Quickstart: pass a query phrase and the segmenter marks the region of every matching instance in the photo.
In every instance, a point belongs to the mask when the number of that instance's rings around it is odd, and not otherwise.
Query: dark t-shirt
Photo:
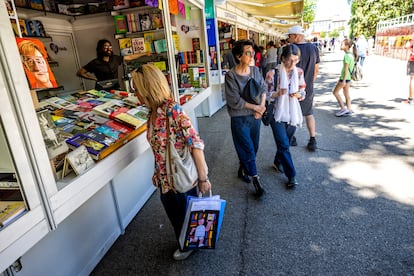
[[[109,62],[106,62],[97,58],[89,62],[84,68],[85,69],[89,72],[94,74],[98,80],[99,81],[101,81],[113,79],[118,79],[118,67],[122,64],[123,58],[120,56],[116,55],[112,55],[109,60]]]
[[[297,64],[296,66],[303,69],[306,85],[306,91],[307,95],[313,94],[313,82],[315,69],[315,65],[321,62],[320,61],[320,60],[318,48],[313,44],[311,43],[303,43],[301,44],[296,44],[299,48],[301,52],[300,60]]]

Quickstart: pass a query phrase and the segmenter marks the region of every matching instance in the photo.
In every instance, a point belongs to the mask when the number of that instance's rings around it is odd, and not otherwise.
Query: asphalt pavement
[[[200,133],[206,144],[205,152],[214,192],[228,201],[216,250],[200,250],[184,261],[173,261],[172,254],[176,248],[173,231],[163,209],[157,190],[90,275],[414,275],[414,107],[401,102],[408,95],[408,79],[405,75],[406,62],[373,55],[367,57],[364,67],[364,80],[352,84],[351,93],[354,115],[349,117],[334,117],[338,107],[332,91],[339,76],[343,52],[323,54],[320,68],[320,74],[315,84],[315,115],[317,127],[317,140],[319,149],[315,152],[307,152],[308,133],[305,125],[296,132],[298,146],[291,148],[299,184],[295,190],[286,190],[284,185],[287,178],[273,170],[271,166],[276,148],[270,128],[262,125],[260,147],[257,158],[259,172],[266,194],[259,200],[255,199],[253,185],[244,183],[237,177],[238,161],[231,138],[229,117],[224,107],[210,118],[199,118]]]

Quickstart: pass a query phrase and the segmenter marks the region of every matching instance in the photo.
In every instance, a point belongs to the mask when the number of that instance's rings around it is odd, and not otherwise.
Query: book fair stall
[[[145,203],[155,190],[151,180],[153,169],[153,154],[146,140],[146,124],[148,112],[145,106],[141,106],[129,87],[128,73],[144,63],[151,62],[164,72],[176,100],[180,102],[197,129],[197,116],[210,116],[225,105],[223,90],[224,76],[220,63],[221,44],[217,27],[217,14],[211,13],[206,17],[206,4],[215,11],[214,1],[181,0],[93,2],[67,1],[62,4],[57,1],[13,1],[1,0],[0,5],[0,64],[2,68],[0,78],[0,152],[0,275],[85,275],[89,274]],[[147,52],[145,57],[124,63],[118,77],[121,89],[105,89],[105,83],[97,90],[95,82],[78,78],[75,74],[82,66],[95,57],[96,42],[104,37],[110,41],[116,54],[124,56]],[[237,20],[246,23],[243,28],[233,28],[230,36],[237,39],[248,36],[248,19],[237,15]],[[255,37],[261,31],[255,24]]]

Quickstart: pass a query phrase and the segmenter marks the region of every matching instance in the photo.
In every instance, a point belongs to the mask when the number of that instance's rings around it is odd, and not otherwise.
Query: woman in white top
[[[297,126],[301,126],[303,119],[299,101],[304,99],[306,94],[305,89],[306,85],[305,83],[303,70],[295,66],[300,60],[300,50],[295,44],[289,44],[284,47],[281,54],[281,63],[277,69],[277,85],[275,91],[268,92],[268,98],[276,98],[274,106],[274,120],[270,123],[273,133],[277,148],[276,154],[274,159],[273,166],[276,170],[285,174],[288,179],[286,186],[288,189],[293,188],[297,185],[296,176],[296,172],[289,149],[291,140],[296,130]],[[273,80],[274,69],[268,73],[266,79]]]

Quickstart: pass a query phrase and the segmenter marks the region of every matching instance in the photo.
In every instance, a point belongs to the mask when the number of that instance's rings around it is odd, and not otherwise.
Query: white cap
[[[289,29],[286,35],[292,34],[296,34],[303,35],[305,34],[303,28],[300,26],[294,26],[290,28]]]

